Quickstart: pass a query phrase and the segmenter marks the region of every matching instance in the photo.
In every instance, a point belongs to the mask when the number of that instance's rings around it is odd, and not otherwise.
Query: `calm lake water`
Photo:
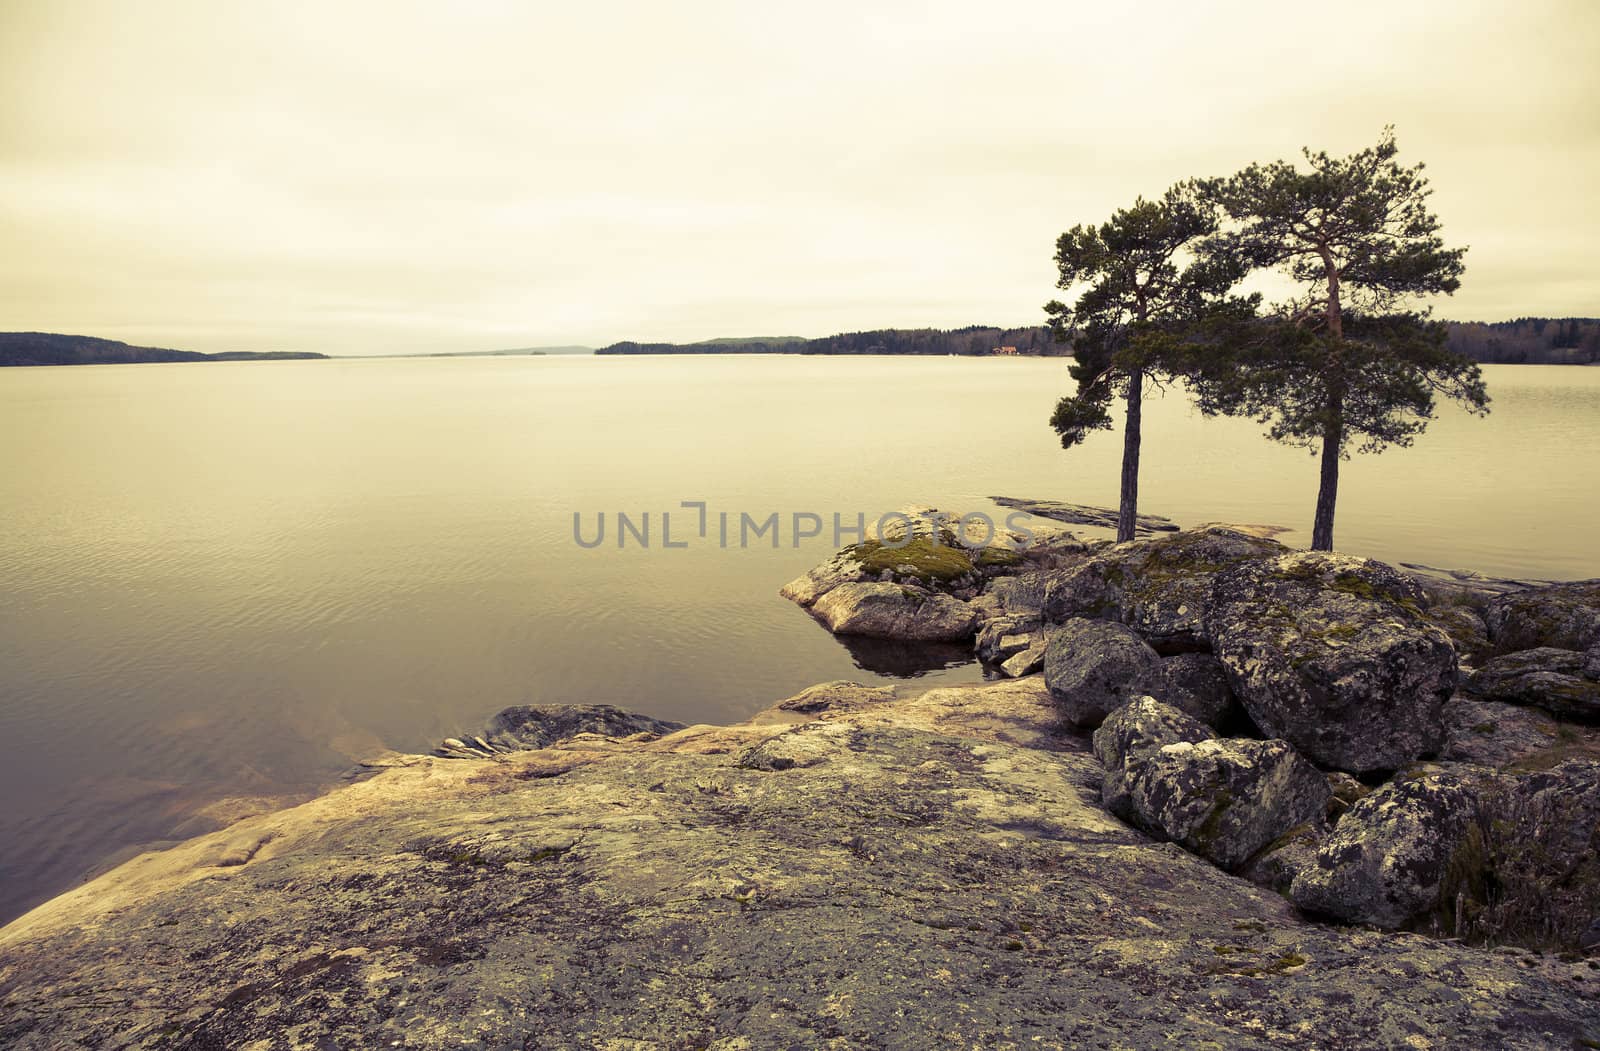
[[[683,721],[731,721],[827,678],[883,681],[884,653],[851,654],[776,590],[833,550],[830,534],[792,547],[789,515],[875,515],[908,503],[991,510],[990,494],[1114,504],[1120,444],[1114,432],[1064,454],[1044,421],[1071,381],[1053,360],[757,357],[588,358],[552,357],[145,365],[0,371],[0,741],[0,921],[73,884],[91,867],[134,845],[205,828],[195,812],[222,799],[310,792],[381,749],[421,750],[515,703],[604,701]],[[1448,408],[1416,447],[1347,464],[1336,532],[1341,549],[1388,559],[1554,579],[1600,575],[1600,368],[1487,367],[1495,414],[1482,421]],[[1142,507],[1189,524],[1216,520],[1291,525],[1287,543],[1305,543],[1315,494],[1316,465],[1305,453],[1268,444],[1250,422],[1202,420],[1172,394],[1147,408]],[[782,546],[718,547],[717,513],[782,516]],[[616,512],[651,513],[653,548],[615,547]],[[591,551],[573,543],[574,511],[590,533],[604,510],[608,543]],[[698,538],[690,499],[708,503],[711,537]],[[662,510],[687,549],[660,547]],[[977,679],[970,664],[929,677]]]

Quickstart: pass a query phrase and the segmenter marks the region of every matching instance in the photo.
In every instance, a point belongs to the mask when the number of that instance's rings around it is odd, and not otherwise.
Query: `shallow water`
[[[845,649],[775,591],[833,550],[831,530],[793,547],[793,514],[870,516],[911,502],[981,510],[993,494],[1114,504],[1120,446],[1114,433],[1063,454],[1044,420],[1070,382],[1059,360],[721,357],[405,359],[0,369],[0,740],[0,920],[67,886],[122,847],[197,828],[195,810],[220,798],[309,792],[381,748],[420,749],[518,702],[604,701],[690,722],[738,719],[813,682],[842,677],[885,682],[899,655],[876,648]],[[1388,559],[1552,579],[1600,575],[1600,368],[1487,367],[1495,414],[1482,421],[1447,408],[1416,448],[1356,459],[1345,467],[1336,538],[1341,549]],[[1287,543],[1305,543],[1317,480],[1307,454],[1268,444],[1251,422],[1203,420],[1172,394],[1146,408],[1142,508],[1190,524],[1215,520],[1290,525]],[[780,514],[781,542],[738,547],[739,514]],[[616,512],[652,516],[652,547],[615,547]],[[592,551],[573,543],[574,512],[590,537],[603,510],[608,541]],[[685,500],[708,503],[708,538],[699,538]],[[662,548],[661,511],[688,548]],[[721,511],[731,515],[730,547],[716,544]],[[971,664],[932,677],[977,679]]]

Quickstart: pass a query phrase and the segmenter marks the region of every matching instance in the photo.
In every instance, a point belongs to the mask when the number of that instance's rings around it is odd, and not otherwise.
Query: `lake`
[[[1064,362],[1047,359],[555,356],[110,366],[0,370],[0,741],[0,921],[13,916],[137,845],[201,830],[262,798],[293,799],[341,779],[358,760],[386,749],[423,750],[515,703],[607,702],[682,721],[734,721],[819,680],[892,681],[896,655],[843,647],[776,590],[833,551],[832,515],[851,521],[913,503],[995,513],[992,494],[1114,505],[1121,439],[1109,432],[1066,454],[1044,421],[1069,383]],[[1600,368],[1486,367],[1495,413],[1485,421],[1447,407],[1414,449],[1356,458],[1344,468],[1336,537],[1342,551],[1520,577],[1600,576]],[[1141,508],[1189,524],[1224,521],[1287,525],[1286,543],[1306,544],[1318,472],[1308,454],[1268,443],[1250,421],[1204,420],[1175,392],[1147,406]],[[738,546],[739,514],[761,521],[778,512],[782,541]],[[651,547],[616,547],[617,512],[652,521]],[[793,545],[793,515],[821,515],[824,535]],[[590,540],[603,511],[610,532],[593,550],[574,543],[574,513]],[[971,664],[929,672],[922,681],[979,679]],[[729,547],[717,543],[720,512],[733,521]],[[661,512],[671,512],[673,549],[662,546]],[[705,502],[708,536],[698,536],[698,511],[682,502]]]

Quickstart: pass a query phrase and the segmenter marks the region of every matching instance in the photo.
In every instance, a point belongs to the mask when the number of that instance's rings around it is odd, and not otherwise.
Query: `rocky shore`
[[[996,681],[923,691],[822,683],[733,726],[681,726],[601,706],[515,708],[427,756],[390,756],[372,779],[130,862],[0,929],[0,1046],[19,1048],[975,1048],[1576,1048],[1600,1046],[1600,734],[1600,583],[1502,589],[1426,579],[1368,560],[1290,551],[1263,537],[1216,527],[1110,546],[1054,532],[1024,552],[952,549],[937,532],[858,544],[783,589],[831,630],[913,646],[969,646]]]

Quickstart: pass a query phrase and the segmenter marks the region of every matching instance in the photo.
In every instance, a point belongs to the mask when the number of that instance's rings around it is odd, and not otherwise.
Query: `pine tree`
[[[1298,296],[1234,339],[1231,353],[1214,355],[1196,377],[1202,410],[1250,416],[1270,425],[1268,436],[1320,452],[1321,475],[1313,529],[1313,550],[1332,550],[1340,462],[1352,451],[1377,452],[1390,445],[1408,446],[1432,417],[1436,394],[1462,402],[1472,412],[1486,413],[1488,400],[1478,366],[1445,347],[1446,329],[1415,304],[1424,295],[1453,293],[1459,286],[1465,248],[1445,248],[1439,221],[1426,205],[1430,192],[1420,164],[1407,168],[1397,163],[1393,128],[1386,128],[1377,145],[1344,158],[1303,150],[1307,171],[1286,162],[1250,166],[1230,178],[1206,181],[1203,191],[1232,221],[1206,245],[1210,254],[1288,275],[1301,288]]]

